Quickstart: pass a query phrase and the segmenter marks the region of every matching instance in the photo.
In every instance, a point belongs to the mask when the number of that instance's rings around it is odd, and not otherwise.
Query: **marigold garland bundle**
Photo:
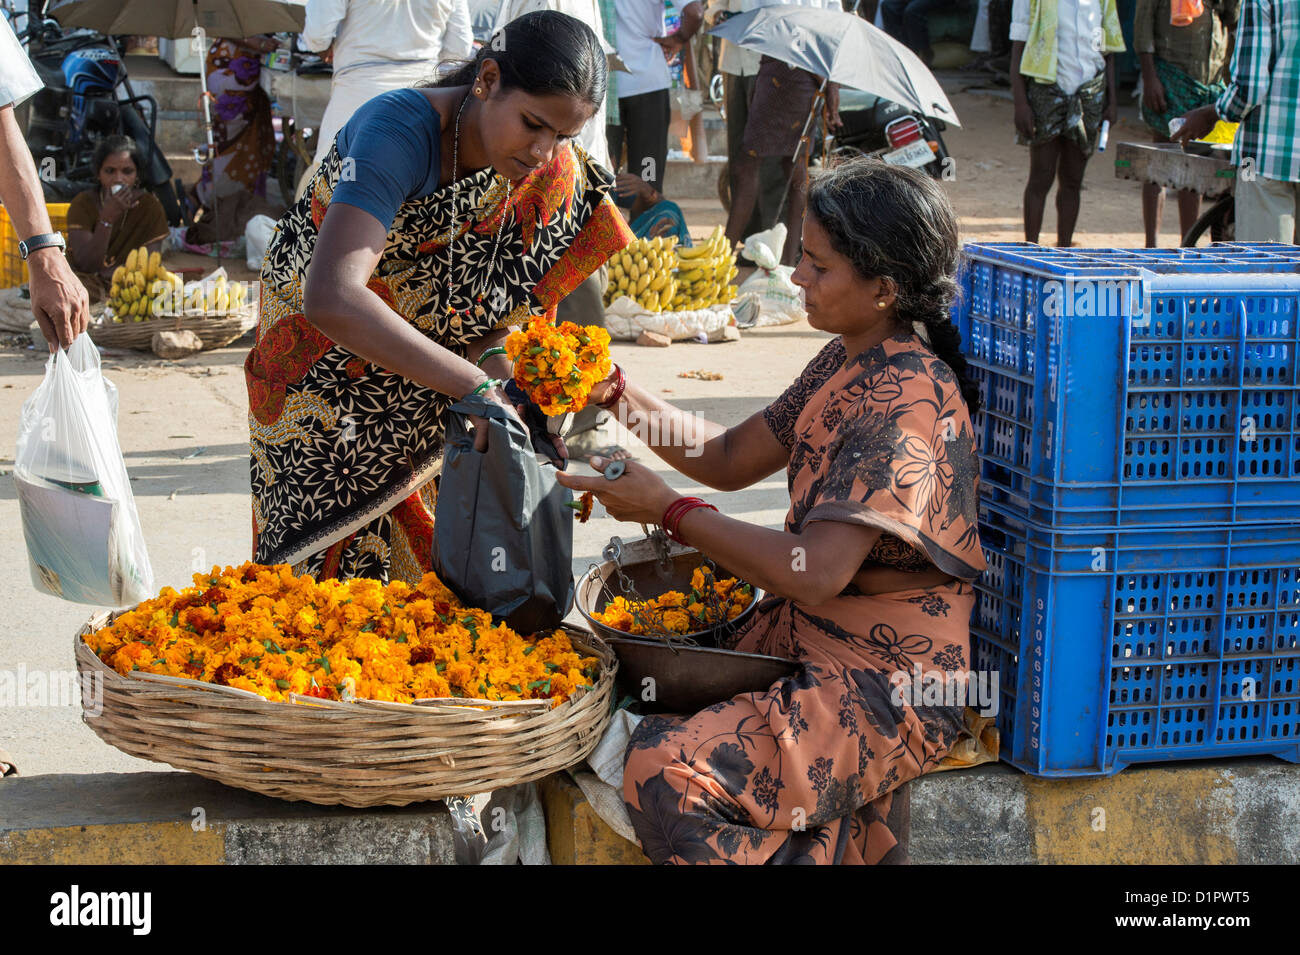
[[[527,640],[481,610],[463,607],[433,573],[426,574],[416,589],[398,580],[385,585],[373,579],[323,580],[295,576],[289,566],[245,564],[194,576],[194,586],[178,592],[170,587],[117,618],[111,625],[86,636],[87,645],[107,664],[124,676],[136,670],[193,679],[249,690],[272,700],[285,701],[290,693],[333,700],[357,698],[403,703],[432,698],[464,698],[500,701],[551,699],[556,706],[578,689],[595,685],[599,660],[578,654],[563,631]]]
[[[596,326],[580,327],[569,321],[553,327],[540,317],[533,317],[525,328],[508,336],[505,345],[507,356],[514,364],[515,381],[546,415],[555,415],[583,410],[592,389],[610,374],[612,365],[609,353],[610,336],[606,330]]]
[[[591,614],[594,619],[612,628],[636,635],[652,635],[664,633],[683,634],[698,632],[734,619],[742,613],[753,599],[753,587],[732,577],[717,581],[708,567],[702,564],[693,571],[690,594],[672,591],[644,601],[629,601],[622,596],[615,596],[601,612]]]

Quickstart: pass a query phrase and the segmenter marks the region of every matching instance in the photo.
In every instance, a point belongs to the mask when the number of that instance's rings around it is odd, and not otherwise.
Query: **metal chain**
[[[613,562],[619,585],[625,598],[642,603],[646,602],[624,570],[621,563],[623,541],[615,535],[602,551],[602,556],[605,560]],[[683,646],[695,647],[700,646],[695,639],[660,627],[652,620],[643,619],[648,631],[645,636],[660,640],[673,649]],[[600,594],[607,604],[613,601],[615,595],[609,587],[607,579],[602,576]],[[593,564],[588,570],[598,573],[599,569]],[[667,561],[667,550],[665,545],[662,560]],[[664,565],[670,567],[670,562]]]

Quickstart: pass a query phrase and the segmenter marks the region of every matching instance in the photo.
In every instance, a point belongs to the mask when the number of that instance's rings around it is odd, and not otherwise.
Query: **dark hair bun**
[[[863,278],[889,277],[897,287],[895,315],[908,330],[917,321],[926,328],[932,352],[953,370],[972,416],[980,407],[979,387],[969,378],[959,332],[950,320],[950,309],[959,292],[955,277],[959,248],[957,220],[947,196],[933,179],[920,171],[864,157],[844,160],[812,173],[808,187],[807,210],[826,231],[835,250],[849,259]]]

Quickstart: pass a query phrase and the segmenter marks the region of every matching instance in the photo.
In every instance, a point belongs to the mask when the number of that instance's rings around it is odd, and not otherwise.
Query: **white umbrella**
[[[196,28],[202,29],[207,36],[237,38],[275,32],[302,32],[305,20],[305,0],[69,0],[51,9],[50,14],[66,27],[86,27],[107,35],[141,35],[171,38],[190,37]]]
[[[857,15],[816,8],[783,5],[763,7],[730,17],[708,32],[742,47],[762,53],[808,71],[840,85],[859,89],[960,127],[955,111],[936,78],[911,50]]]

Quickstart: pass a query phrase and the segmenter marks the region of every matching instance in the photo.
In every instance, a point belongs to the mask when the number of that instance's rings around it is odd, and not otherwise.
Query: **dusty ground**
[[[241,366],[247,341],[179,362],[164,362],[134,353],[105,353],[105,366],[120,390],[120,439],[131,475],[158,585],[184,586],[193,570],[245,560],[250,550],[246,408]],[[680,405],[726,425],[742,420],[777,396],[827,338],[803,323],[748,332],[741,343],[718,345],[678,344],[663,350],[615,344],[615,358],[638,381],[660,391]],[[961,217],[965,240],[1021,240],[1021,205],[1028,151],[1012,144],[1010,101],[987,95],[955,93],[953,103],[966,126],[947,135],[957,178],[947,186]],[[31,586],[12,482],[0,478],[0,581],[5,610],[0,626],[0,672],[71,670],[73,635],[92,610],[37,594]],[[0,714],[0,746],[9,750],[26,773],[124,771],[160,768],[124,755],[100,742],[81,722],[78,707],[10,707]],[[1091,162],[1077,242],[1086,245],[1140,245],[1141,223],[1137,185],[1115,179],[1105,156]],[[0,473],[11,470],[20,405],[41,378],[44,356],[11,337],[0,351],[0,419],[10,423],[0,436]],[[669,478],[682,493],[706,493],[726,514],[778,527],[789,504],[782,475],[744,491],[725,495]],[[597,510],[597,516],[575,534],[575,572],[583,572],[611,535],[638,536],[639,528],[617,524]],[[706,234],[723,216],[719,204],[700,201],[684,203],[693,231]],[[1129,109],[1111,139],[1146,138]],[[693,368],[724,372],[723,381],[687,380],[676,376]],[[175,257],[169,266],[211,265],[198,257]],[[1044,236],[1054,236],[1054,211],[1049,202]],[[249,276],[240,267],[231,267],[232,278]]]

